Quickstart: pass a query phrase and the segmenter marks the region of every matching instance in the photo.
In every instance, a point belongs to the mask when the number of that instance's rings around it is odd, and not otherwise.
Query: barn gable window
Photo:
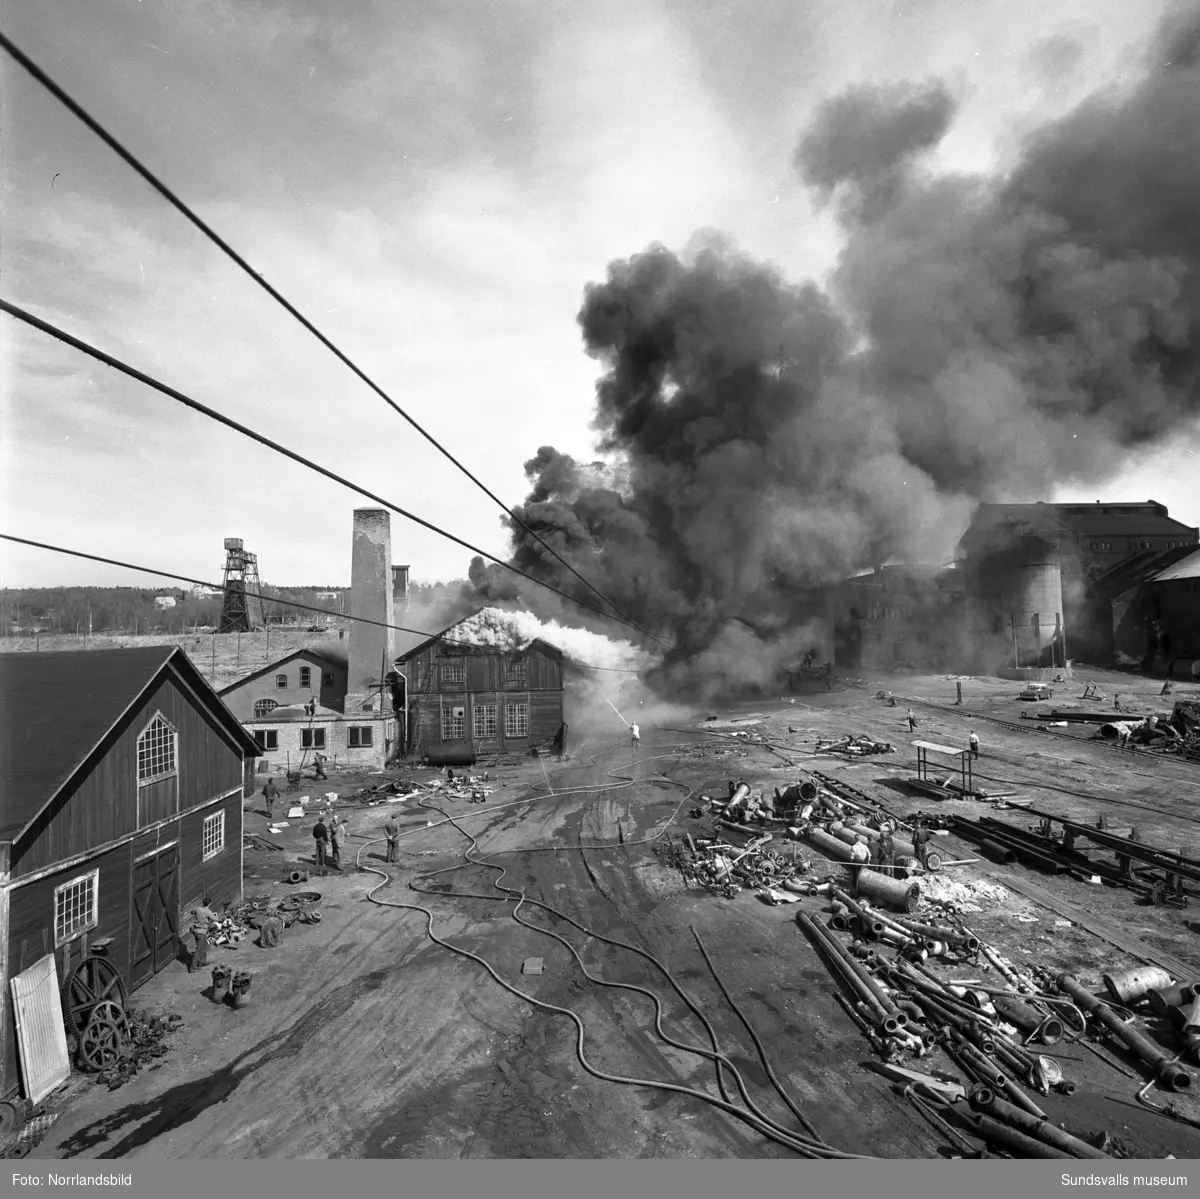
[[[176,774],[176,733],[174,727],[159,713],[157,713],[137,740],[138,780],[139,785],[147,784]]]
[[[525,687],[527,680],[527,665],[524,659],[510,659],[505,662],[504,676],[506,685]]]
[[[311,684],[311,668],[307,666],[303,666],[299,668],[299,686],[302,688],[308,688]]]
[[[441,681],[443,685],[464,684],[466,676],[465,663],[461,662],[452,662],[442,663],[440,667]]]
[[[225,846],[225,813],[221,811],[205,818],[202,828],[202,860],[207,861],[223,850]]]
[[[256,718],[264,718],[280,704],[271,699],[259,699],[254,705],[254,714]]]
[[[528,724],[529,704],[505,704],[505,737],[510,738],[516,738],[528,736]]]
[[[286,673],[280,673],[275,676],[275,685],[277,689],[288,689],[288,677]]]
[[[59,947],[75,936],[98,925],[98,869],[56,887],[54,894],[54,912],[55,946]]]

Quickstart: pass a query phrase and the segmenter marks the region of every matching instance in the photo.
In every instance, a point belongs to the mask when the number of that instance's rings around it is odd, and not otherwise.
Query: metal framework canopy
[[[973,783],[970,751],[923,741],[911,742],[917,750],[917,779],[923,783],[939,785],[936,780],[929,777],[929,754],[950,759],[958,758],[963,794],[969,794],[974,791]]]

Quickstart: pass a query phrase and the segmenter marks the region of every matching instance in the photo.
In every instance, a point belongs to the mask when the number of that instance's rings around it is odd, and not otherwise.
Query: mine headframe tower
[[[218,633],[248,632],[265,625],[264,613],[256,555],[245,550],[241,538],[226,538],[223,543],[227,554],[224,572],[224,595]]]

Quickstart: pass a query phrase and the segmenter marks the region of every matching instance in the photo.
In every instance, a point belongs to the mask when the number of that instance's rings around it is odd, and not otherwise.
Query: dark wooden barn
[[[245,763],[259,752],[257,746],[178,646],[106,651],[0,654],[0,986],[0,1095],[11,1095],[20,1082],[9,980],[51,952],[56,957],[60,982],[96,948],[117,968],[130,992],[178,957],[180,915],[206,895],[217,905],[240,898],[242,873],[242,810]]]
[[[395,659],[407,688],[407,746],[409,755],[418,756],[443,743],[470,743],[477,753],[527,753],[536,745],[551,742],[555,752],[561,753],[565,746],[563,654],[552,645],[538,639],[518,650],[502,650],[493,645],[474,644],[460,631],[461,621]]]

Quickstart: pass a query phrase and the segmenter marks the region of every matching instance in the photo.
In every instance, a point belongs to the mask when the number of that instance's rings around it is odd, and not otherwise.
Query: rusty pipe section
[[[1153,1070],[1158,1081],[1169,1089],[1180,1091],[1189,1089],[1192,1081],[1190,1075],[1143,1035],[1125,1024],[1108,1005],[1095,997],[1069,973],[1064,973],[1056,980],[1059,989],[1070,996],[1083,1011],[1093,1016]]]
[[[879,1012],[884,1030],[889,1033],[899,1033],[908,1023],[908,1016],[899,1009],[864,967],[847,953],[838,941],[825,929],[805,913],[799,913],[796,918],[799,925],[820,941],[844,968],[844,973],[858,981],[856,988],[870,1006]]]
[[[1065,1152],[1016,1130],[997,1120],[964,1104],[956,1103],[950,1109],[962,1125],[973,1135],[1009,1151],[1022,1158],[1047,1158],[1060,1159],[1072,1156]]]
[[[923,937],[943,942],[949,945],[959,946],[972,953],[978,952],[980,945],[978,938],[960,930],[933,925],[902,916],[895,916],[893,922],[910,931]]]
[[[969,1102],[974,1110],[985,1113],[1019,1131],[1027,1134],[1076,1158],[1097,1159],[1108,1159],[1109,1155],[1064,1131],[1053,1124],[1047,1119],[1038,1117],[1005,1101],[987,1087],[977,1087],[970,1093]]]
[[[1043,1044],[1052,1045],[1061,1040],[1064,1031],[1061,1022],[1053,1016],[1048,1017],[1018,999],[1004,995],[993,995],[992,1003],[999,1015],[1026,1034],[1036,1035]]]

